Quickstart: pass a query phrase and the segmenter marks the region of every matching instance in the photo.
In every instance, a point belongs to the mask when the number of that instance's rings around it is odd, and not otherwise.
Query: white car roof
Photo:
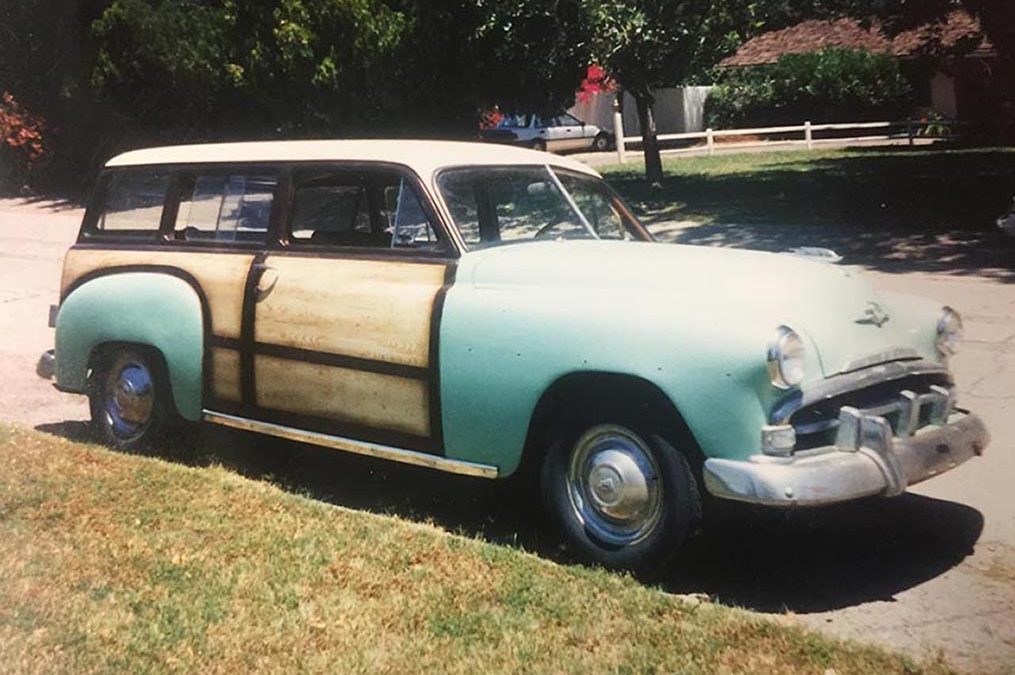
[[[423,178],[430,178],[437,170],[448,167],[467,165],[550,165],[598,176],[589,166],[569,158],[512,146],[487,143],[419,140],[300,140],[182,145],[148,148],[131,151],[115,156],[107,162],[106,167],[139,166],[143,165],[242,162],[339,161],[387,162],[408,166]]]

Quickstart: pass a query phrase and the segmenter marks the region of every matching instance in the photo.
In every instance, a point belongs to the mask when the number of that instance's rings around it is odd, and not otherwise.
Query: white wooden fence
[[[811,150],[818,144],[908,139],[910,145],[914,144],[917,137],[949,138],[955,123],[950,121],[935,121],[908,120],[899,122],[867,122],[816,124],[807,121],[800,125],[721,130],[707,129],[701,132],[661,134],[656,137],[660,143],[685,140],[704,140],[708,155],[715,154],[716,139],[740,136],[756,136],[802,134],[800,139],[787,138],[735,144],[737,149],[766,146],[775,143],[798,143]],[[642,143],[642,136],[624,136],[620,133],[617,137],[616,150],[620,164],[626,162],[626,145]],[[839,136],[820,138],[814,136],[815,132],[844,131],[861,130],[861,135],[846,137]],[[935,128],[945,129],[947,133],[925,133]],[[624,129],[621,120],[615,119],[615,129]]]

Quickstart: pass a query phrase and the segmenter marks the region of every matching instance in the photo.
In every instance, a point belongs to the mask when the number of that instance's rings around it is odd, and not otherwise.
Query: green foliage
[[[403,52],[402,80],[407,91],[406,101],[418,111],[417,126],[422,120],[432,120],[432,126],[446,130],[449,122],[461,132],[475,129],[478,111],[496,105],[506,112],[534,112],[553,114],[570,105],[592,59],[588,36],[590,29],[586,0],[525,0],[491,2],[487,0],[393,0],[393,4],[410,21]]]
[[[98,48],[93,75],[94,86],[133,119],[147,126],[181,129],[197,134],[233,136],[269,132],[297,135],[329,127],[350,127],[370,119],[385,91],[385,76],[404,25],[399,16],[375,0],[275,0],[219,0],[198,5],[160,0],[116,0],[91,29]]]
[[[785,55],[772,65],[728,69],[721,72],[721,80],[708,99],[707,116],[712,127],[723,128],[776,124],[799,124],[808,119],[816,123],[894,118],[908,114],[913,100],[913,90],[900,70],[897,60],[891,56],[860,50],[830,48],[818,52]]]
[[[24,109],[9,92],[1,92],[0,97],[0,194],[21,187],[46,154],[44,139],[44,122]]]
[[[494,104],[509,109],[558,110],[569,103],[589,60],[580,0],[500,2],[424,2],[420,0],[211,0],[200,4],[153,0],[115,0],[91,30],[98,48],[92,81],[99,92],[140,125],[179,135],[218,137],[281,135],[288,136],[456,133],[471,136],[480,109]]]

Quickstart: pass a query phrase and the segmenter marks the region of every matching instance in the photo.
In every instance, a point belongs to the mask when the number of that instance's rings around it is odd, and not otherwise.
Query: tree
[[[404,23],[399,16],[377,0],[211,0],[203,3],[162,0],[115,0],[93,27],[97,50],[93,80],[100,91],[136,122],[172,136],[224,138],[283,133],[288,136],[310,135],[363,128],[377,116]]]
[[[594,59],[636,100],[648,181],[655,183],[662,179],[662,169],[653,110],[653,89],[682,84],[711,67],[741,44],[746,37],[774,22],[776,17],[786,17],[792,4],[784,0],[748,3],[719,0],[604,0],[591,3],[592,40]]]
[[[482,108],[495,105],[511,110],[529,109],[555,113],[570,103],[589,59],[580,0],[492,2],[485,0],[210,0],[183,2],[164,0],[115,0],[92,29],[98,49],[93,79],[100,91],[133,119],[175,137],[233,137],[279,133],[287,136],[395,134],[473,136]]]
[[[409,91],[404,100],[437,130],[474,129],[480,110],[496,106],[507,112],[530,112],[556,114],[571,104],[591,58],[588,37],[590,27],[583,0],[394,0],[394,6],[407,17],[409,27],[403,52],[405,56],[401,78]]]

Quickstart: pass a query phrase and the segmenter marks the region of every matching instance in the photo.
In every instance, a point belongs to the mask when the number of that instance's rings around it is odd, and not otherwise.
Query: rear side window
[[[169,184],[169,173],[164,171],[144,169],[143,170],[117,171],[111,175],[105,187],[103,203],[94,228],[99,232],[113,232],[125,234],[153,234],[159,229],[165,198]]]
[[[174,229],[174,239],[186,241],[245,242],[263,242],[266,238],[277,181],[276,176],[265,174],[210,173],[183,177],[180,195],[180,202]]]
[[[375,169],[328,169],[297,172],[294,178],[294,189],[289,234],[291,244],[348,248],[441,250],[443,241],[435,229],[414,187],[395,170],[380,167]]]

